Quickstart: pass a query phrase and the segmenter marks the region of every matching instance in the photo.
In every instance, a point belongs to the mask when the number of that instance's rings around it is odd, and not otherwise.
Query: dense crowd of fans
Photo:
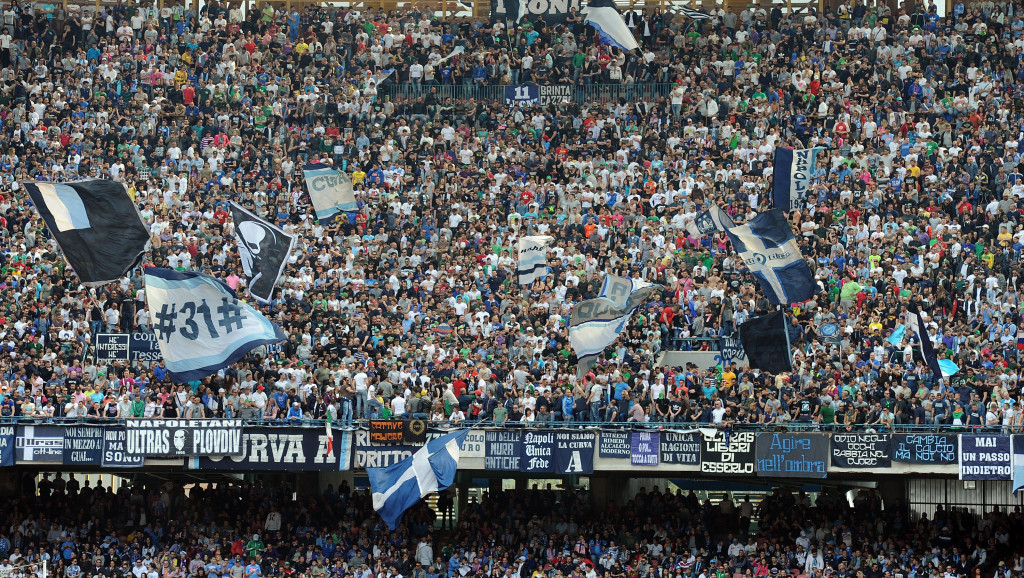
[[[842,491],[826,488],[812,500],[806,493],[781,488],[769,494],[701,501],[693,492],[642,489],[627,502],[599,504],[587,490],[491,490],[462,504],[456,520],[438,514],[424,503],[406,513],[403,524],[393,533],[376,517],[367,493],[329,485],[321,495],[296,499],[290,487],[244,483],[184,488],[171,482],[152,487],[123,485],[118,491],[64,477],[43,475],[36,493],[9,503],[0,514],[0,573],[11,578],[40,578],[46,560],[47,577],[86,578],[206,577],[409,578],[616,578],[784,576],[859,578],[976,576],[1006,578],[1021,575],[1021,550],[1010,538],[1024,529],[1024,518],[1019,510],[976,512],[940,505],[918,516],[898,501],[884,503],[874,490],[859,490],[851,501]],[[437,501],[442,512],[451,512],[454,500],[447,494]]]
[[[642,47],[628,53],[601,44],[575,11],[563,25],[528,16],[516,23],[438,17],[415,8],[398,12],[308,6],[292,8],[124,4],[99,8],[3,4],[0,34],[0,162],[3,334],[1,416],[27,419],[221,416],[295,423],[331,415],[344,424],[372,417],[422,417],[434,420],[690,422],[767,426],[795,423],[826,428],[979,427],[1015,429],[1024,422],[1018,402],[1023,180],[1021,170],[1024,12],[1017,3],[985,1],[955,4],[945,17],[932,5],[864,6],[787,14],[777,5],[734,13],[714,6],[704,21],[657,10],[636,11],[625,18]],[[137,271],[117,284],[91,290],[78,285],[17,183],[23,179],[66,180],[96,177],[124,181],[152,232],[151,265],[206,271],[245,291],[227,203],[235,200],[300,237],[275,297],[263,310],[286,330],[289,339],[200,382],[171,384],[161,363],[93,363],[89,347],[97,333],[146,330],[150,320]],[[695,239],[684,228],[704,206],[717,202],[738,222],[769,207],[773,152],[779,146],[822,147],[812,190],[789,218],[821,289],[816,299],[789,307],[795,371],[776,376],[743,366],[659,366],[666,349],[713,349],[743,321],[771,309],[722,234]],[[565,326],[572,304],[596,295],[605,272],[664,284],[659,299],[643,307],[595,370],[578,380]],[[352,178],[361,208],[336,224],[316,222],[306,196],[300,167],[314,161],[332,164]],[[938,351],[962,368],[952,379],[933,375],[915,352],[916,333],[890,343],[909,300],[919,301]],[[529,232],[555,236],[546,279],[520,288],[515,271],[516,239]],[[562,83],[578,87],[566,101],[518,107],[485,97],[489,86]],[[837,325],[839,338],[824,337],[821,327]]]

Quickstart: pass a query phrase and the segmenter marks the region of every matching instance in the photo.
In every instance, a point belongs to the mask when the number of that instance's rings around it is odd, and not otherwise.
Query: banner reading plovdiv
[[[166,457],[233,456],[242,454],[242,421],[235,419],[207,419],[197,420],[152,419],[148,420],[127,420],[127,455],[157,457]]]

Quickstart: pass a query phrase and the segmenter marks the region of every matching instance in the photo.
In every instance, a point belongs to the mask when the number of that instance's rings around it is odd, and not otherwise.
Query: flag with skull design
[[[232,202],[231,209],[239,255],[250,295],[262,302],[269,302],[278,279],[282,273],[295,242],[295,238],[278,227],[264,220],[237,204]]]

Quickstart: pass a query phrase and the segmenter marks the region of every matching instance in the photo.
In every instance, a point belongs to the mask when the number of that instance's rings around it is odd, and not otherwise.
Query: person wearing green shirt
[[[846,311],[853,307],[857,294],[862,291],[863,287],[852,278],[842,286],[840,293],[840,306]]]
[[[825,426],[825,431],[831,430],[835,423],[835,408],[830,404],[823,404],[819,411],[820,423]]]
[[[260,536],[258,534],[254,534],[251,540],[245,545],[245,549],[249,557],[253,558],[262,553],[265,548],[265,544],[260,540]]]
[[[493,418],[495,425],[503,425],[507,419],[508,415],[508,410],[504,406],[499,404],[494,410],[493,414]]]
[[[144,417],[145,411],[145,401],[140,398],[135,396],[135,394],[132,394],[130,406],[130,410],[132,417],[140,418]]]

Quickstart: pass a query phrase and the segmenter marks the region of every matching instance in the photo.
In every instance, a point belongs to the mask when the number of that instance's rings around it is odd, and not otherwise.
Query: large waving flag
[[[366,468],[371,487],[373,506],[390,529],[394,531],[398,526],[404,513],[421,499],[432,493],[444,490],[451,486],[454,482],[460,456],[461,445],[469,430],[463,429],[430,441],[409,457],[388,467],[378,468]]]
[[[584,10],[585,23],[589,24],[598,32],[601,42],[627,51],[637,49],[639,45],[618,11],[613,0],[591,0]]]
[[[26,182],[22,184],[50,232],[60,247],[66,259],[83,284],[90,286],[102,285],[122,278],[128,270],[140,263],[150,238],[149,230],[123,184],[109,180],[89,180],[70,183]]]
[[[318,220],[328,222],[344,212],[355,211],[359,209],[355,198],[351,181],[347,175],[327,165],[319,163],[314,163],[303,167],[303,173],[307,189]]]
[[[696,9],[682,6],[677,9],[683,14],[695,20],[707,20],[712,18],[710,15]]]
[[[896,328],[893,332],[887,339],[889,343],[895,347],[899,346],[905,334],[906,329],[906,325],[901,324],[900,326]]]
[[[726,231],[735,226],[730,216],[722,209],[717,205],[712,205],[707,209],[697,214],[694,220],[686,225],[687,232],[696,237],[704,236],[719,231]]]
[[[787,372],[792,371],[791,349],[788,329],[785,314],[780,311],[775,311],[766,315],[752,318],[740,325],[739,333],[742,344],[751,368],[760,369],[773,373]]]
[[[940,365],[924,320],[915,301],[911,301],[908,305],[908,312],[906,316],[906,326],[918,334],[918,346],[923,359],[936,377],[941,378],[943,375],[942,369]]]
[[[759,214],[747,223],[727,229],[727,233],[738,255],[757,280],[771,303],[784,305],[804,302],[813,297],[820,289],[803,257],[784,214],[778,208]]]
[[[178,383],[201,379],[239,360],[255,347],[286,340],[282,330],[249,305],[239,301],[232,290],[217,279],[194,272],[180,272],[167,269],[149,268],[145,270],[145,294],[148,307],[152,314],[153,326],[164,361],[172,379]]]
[[[583,301],[575,305],[571,310],[568,328],[570,343],[577,356],[577,373],[581,376],[595,364],[599,355],[614,342],[624,330],[633,312],[663,289],[663,286],[623,277],[610,275],[606,278],[599,297]]]
[[[520,286],[528,286],[538,279],[546,277],[547,271],[547,249],[554,240],[552,236],[539,235],[521,237],[518,242],[518,274]]]
[[[231,211],[235,226],[236,241],[243,269],[246,276],[249,293],[258,300],[265,302],[270,301],[277,281],[282,273],[295,242],[295,238],[278,227],[260,218],[236,203],[231,202]]]
[[[788,211],[800,208],[801,202],[806,196],[816,169],[817,157],[818,153],[827,149],[823,147],[817,147],[806,149],[796,149],[777,147],[775,153],[773,180],[774,207]]]

